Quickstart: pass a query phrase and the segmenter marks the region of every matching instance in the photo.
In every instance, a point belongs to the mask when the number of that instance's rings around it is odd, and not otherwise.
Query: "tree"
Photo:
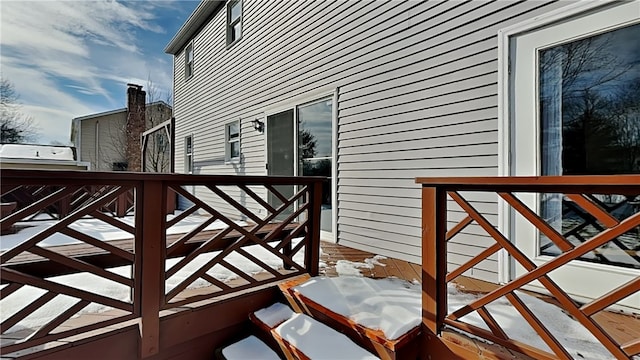
[[[31,117],[26,115],[22,114],[20,110],[19,97],[12,83],[8,79],[0,78],[0,143],[17,143],[34,142],[37,138],[37,134],[38,130]]]

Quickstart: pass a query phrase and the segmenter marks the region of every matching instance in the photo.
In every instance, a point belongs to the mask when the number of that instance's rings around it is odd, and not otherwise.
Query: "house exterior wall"
[[[113,163],[127,163],[126,153],[127,109],[122,109],[76,119],[80,134],[74,134],[72,141],[78,150],[79,161],[91,162],[91,169],[95,171],[113,171]],[[171,118],[173,109],[164,102],[155,102],[145,105],[145,126],[143,130],[149,129]],[[140,149],[140,143],[136,146]]]
[[[184,48],[174,56],[174,115],[176,119],[175,170],[182,173],[184,167],[184,136],[192,135],[194,144],[194,173],[265,175],[265,135],[254,130],[250,122],[283,105],[292,105],[338,89],[337,193],[338,201],[337,239],[340,244],[418,263],[420,259],[421,233],[421,188],[414,183],[415,177],[440,176],[498,176],[498,30],[565,5],[544,1],[401,2],[397,1],[273,2],[245,0],[243,4],[243,35],[239,42],[227,49],[225,37],[225,11],[223,6],[193,38],[194,60],[193,76],[185,80]],[[459,265],[494,242],[480,228],[472,224],[449,245],[449,262]],[[241,118],[241,164],[224,164],[224,124]],[[466,275],[496,282],[498,269],[497,256],[493,255]],[[497,198],[472,194],[474,206],[497,224]],[[463,214],[450,202],[450,220],[462,220]]]
[[[81,143],[78,147],[79,151],[79,161],[86,161],[91,163],[91,169],[95,171],[112,171],[114,162],[126,162],[124,147],[125,142],[124,137],[124,132],[126,125],[126,112],[124,111],[80,121],[80,129],[81,133],[80,138]]]

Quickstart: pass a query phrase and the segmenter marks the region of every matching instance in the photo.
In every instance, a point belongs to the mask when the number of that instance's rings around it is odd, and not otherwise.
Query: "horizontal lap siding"
[[[408,1],[267,2],[244,0],[243,38],[228,51],[225,44],[225,10],[215,15],[194,40],[195,65],[193,78],[184,81],[184,55],[175,56],[176,169],[183,169],[183,137],[193,133],[196,173],[235,174],[265,174],[265,136],[253,130],[250,121],[289,101],[289,105],[314,93],[338,88],[338,238],[341,244],[420,263],[420,188],[413,182],[417,176],[497,176],[498,153],[497,114],[497,33],[499,29],[544,13],[559,6],[550,2],[486,1],[413,2]],[[451,264],[461,264],[491,242],[476,225],[468,228],[451,242]],[[224,163],[224,124],[239,118],[242,122],[242,164],[235,167]],[[481,194],[469,196],[472,202],[495,223],[497,219],[496,197]],[[493,256],[473,270],[472,275],[487,280],[496,281],[497,259]],[[450,201],[452,221],[464,218],[461,210]]]

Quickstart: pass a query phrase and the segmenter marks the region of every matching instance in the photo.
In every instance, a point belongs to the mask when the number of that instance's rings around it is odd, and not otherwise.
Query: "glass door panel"
[[[305,176],[325,176],[327,178],[323,184],[321,212],[321,230],[327,232],[332,232],[332,152],[333,148],[332,139],[332,129],[333,103],[332,99],[326,99],[321,101],[298,107],[298,174]]]
[[[510,147],[511,153],[510,174],[519,176],[564,175],[630,174],[640,172],[640,41],[640,28],[636,2],[611,2],[590,12],[581,13],[554,23],[515,35],[509,39],[510,73]],[[549,276],[577,301],[584,302],[597,298],[634,279],[640,274],[640,229],[636,228],[577,260],[551,272]],[[519,194],[519,198],[576,246],[606,228],[595,217],[586,213],[564,194]],[[520,215],[509,218],[516,246],[538,267],[559,255],[561,251]],[[616,218],[623,218],[639,211],[638,193],[629,196],[611,195],[596,195],[591,199]],[[640,292],[619,301],[617,306],[635,311],[640,308]],[[527,271],[512,261],[512,278],[523,275]],[[535,281],[529,284],[532,289],[545,289]]]
[[[579,175],[634,174],[640,173],[640,40],[640,23],[552,47],[540,51],[538,63],[540,80],[539,91],[541,134],[541,175]],[[552,194],[541,198],[541,215],[576,246],[604,230],[605,226],[561,194]],[[640,229],[637,228],[598,248],[580,259],[586,261],[640,269]],[[609,195],[596,196],[596,200],[615,217],[621,220],[640,210],[640,197],[632,196]],[[555,256],[562,252],[545,237],[541,236],[539,254]]]
[[[294,176],[294,132],[293,109],[276,114],[267,117],[267,172],[269,176]],[[288,198],[292,197],[294,193],[294,187],[285,185],[274,186],[278,192]],[[268,197],[268,203],[276,208],[283,204],[281,200],[276,196],[269,192]],[[290,208],[276,219],[280,220],[292,213]]]

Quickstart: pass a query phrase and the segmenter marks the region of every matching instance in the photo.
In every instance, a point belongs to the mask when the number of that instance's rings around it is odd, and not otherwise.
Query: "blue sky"
[[[38,143],[47,144],[54,142],[69,143],[71,121],[75,117],[126,107],[126,83],[137,83],[147,88],[149,78],[153,83],[155,100],[166,100],[171,90],[172,57],[164,53],[163,49],[198,4],[199,1],[68,1],[12,1],[0,0],[0,69],[3,78],[11,81],[20,97],[23,113],[32,117],[39,128]]]

